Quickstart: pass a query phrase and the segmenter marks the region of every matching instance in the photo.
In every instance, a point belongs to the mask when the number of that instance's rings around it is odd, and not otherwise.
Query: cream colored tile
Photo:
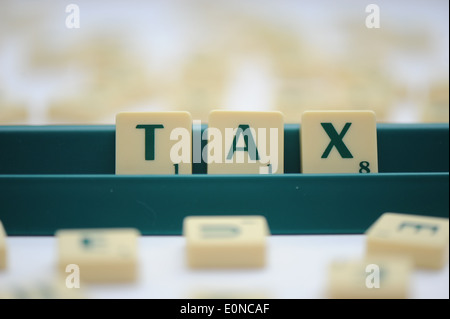
[[[191,156],[192,150],[191,146],[192,142],[192,119],[190,113],[186,112],[124,112],[118,114],[116,118],[116,174],[192,174],[192,160]]]
[[[270,234],[266,220],[263,216],[189,216],[184,219],[183,228],[183,234],[186,239],[187,262],[190,267],[195,268],[236,268],[263,267],[266,262],[266,237]]]
[[[440,81],[442,82],[433,83],[430,88],[427,102],[422,106],[423,110],[420,118],[421,122],[433,122],[431,123],[440,122],[449,122],[449,81]]]
[[[16,295],[13,293],[9,291],[0,291],[0,300],[5,299],[17,299]]]
[[[6,238],[6,233],[4,229],[1,220],[0,223],[0,270],[5,269],[7,264],[7,257]]]
[[[71,289],[66,287],[64,278],[56,276],[57,280],[52,280],[22,283],[11,284],[1,288],[0,295],[0,299],[86,299],[85,289],[81,288],[73,288]]]
[[[445,218],[432,217],[392,213],[384,213],[367,231],[367,254],[405,255],[411,257],[417,267],[439,269],[446,265],[448,260],[449,232],[449,219]]]
[[[215,110],[209,114],[208,125],[208,143],[207,148],[208,174],[284,174],[284,122],[282,113],[278,112],[256,112]]]
[[[410,291],[410,279],[412,267],[410,259],[390,258],[372,258],[364,260],[336,261],[331,264],[329,268],[327,294],[327,298],[340,299],[401,299],[408,298]]]
[[[191,293],[186,297],[189,299],[273,299],[270,294],[264,291],[254,289],[252,290],[247,288],[246,290],[240,289],[231,290],[233,289],[214,289],[209,290],[197,291]]]
[[[14,102],[6,101],[2,100],[0,95],[0,124],[23,124],[27,123],[28,119],[28,112],[25,104],[23,103]]]
[[[301,123],[301,164],[303,173],[378,173],[377,140],[376,122],[375,114],[371,111],[308,111],[303,113]]]
[[[67,273],[67,265],[78,265],[81,281],[94,282],[117,282],[134,281],[137,277],[138,250],[137,243],[139,232],[134,229],[80,229],[78,230],[61,230],[56,233],[58,239],[59,251],[59,268],[62,274],[68,275],[76,273],[72,269]]]

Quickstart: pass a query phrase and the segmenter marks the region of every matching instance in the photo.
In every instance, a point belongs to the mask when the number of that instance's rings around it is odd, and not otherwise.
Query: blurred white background
[[[219,108],[242,110],[281,110],[287,123],[299,123],[302,111],[316,109],[370,109],[375,111],[379,122],[448,122],[449,106],[449,1],[430,0],[365,2],[356,0],[331,1],[261,0],[209,1],[205,0],[127,1],[19,1],[5,0],[0,10],[0,124],[113,124],[118,111],[187,110],[193,117],[206,122],[209,111]],[[380,8],[380,28],[367,28],[366,19],[370,14],[365,8],[373,2]],[[67,28],[66,19],[73,21],[73,12],[65,12],[70,3],[79,7],[80,28]]]

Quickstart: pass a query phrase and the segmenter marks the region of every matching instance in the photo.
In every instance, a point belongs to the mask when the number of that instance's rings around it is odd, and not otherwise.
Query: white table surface
[[[297,235],[295,236],[270,236],[268,242],[268,261],[265,268],[254,270],[192,270],[187,267],[185,261],[185,245],[184,238],[180,236],[143,236],[139,238],[139,281],[131,284],[82,284],[80,290],[85,298],[152,298],[187,299],[200,297],[211,298],[217,296],[221,297],[287,299],[296,298],[326,298],[327,278],[327,268],[332,261],[337,260],[358,259],[364,257],[365,237],[361,235]],[[57,256],[56,241],[54,237],[7,237],[8,256],[8,268],[0,272],[0,292],[16,287],[26,287],[53,278],[56,273]],[[449,298],[449,263],[440,271],[422,270],[414,270],[411,279],[410,298]]]

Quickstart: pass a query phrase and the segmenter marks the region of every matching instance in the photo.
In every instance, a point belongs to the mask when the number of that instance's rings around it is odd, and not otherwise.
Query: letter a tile
[[[308,111],[303,114],[301,124],[301,165],[303,173],[378,173],[377,140],[376,121],[374,112],[370,111]]]
[[[117,114],[116,121],[116,174],[192,174],[191,154],[192,132],[192,119],[190,113],[186,112],[126,112]]]
[[[210,113],[208,121],[208,139],[207,152],[208,174],[284,174],[284,122],[282,113],[278,112],[233,111],[215,110]]]
[[[410,286],[412,266],[411,262],[408,258],[388,257],[381,257],[377,256],[361,260],[333,261],[329,267],[328,284],[328,297],[334,299],[402,299],[410,297]]]

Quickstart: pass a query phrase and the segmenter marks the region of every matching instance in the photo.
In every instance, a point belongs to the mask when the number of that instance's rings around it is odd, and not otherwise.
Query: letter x
[[[334,145],[342,158],[354,158],[350,152],[342,140],[352,123],[346,123],[340,134],[338,134],[334,127],[331,123],[320,123],[330,138],[330,142],[323,154],[322,154],[321,158],[327,158]]]

